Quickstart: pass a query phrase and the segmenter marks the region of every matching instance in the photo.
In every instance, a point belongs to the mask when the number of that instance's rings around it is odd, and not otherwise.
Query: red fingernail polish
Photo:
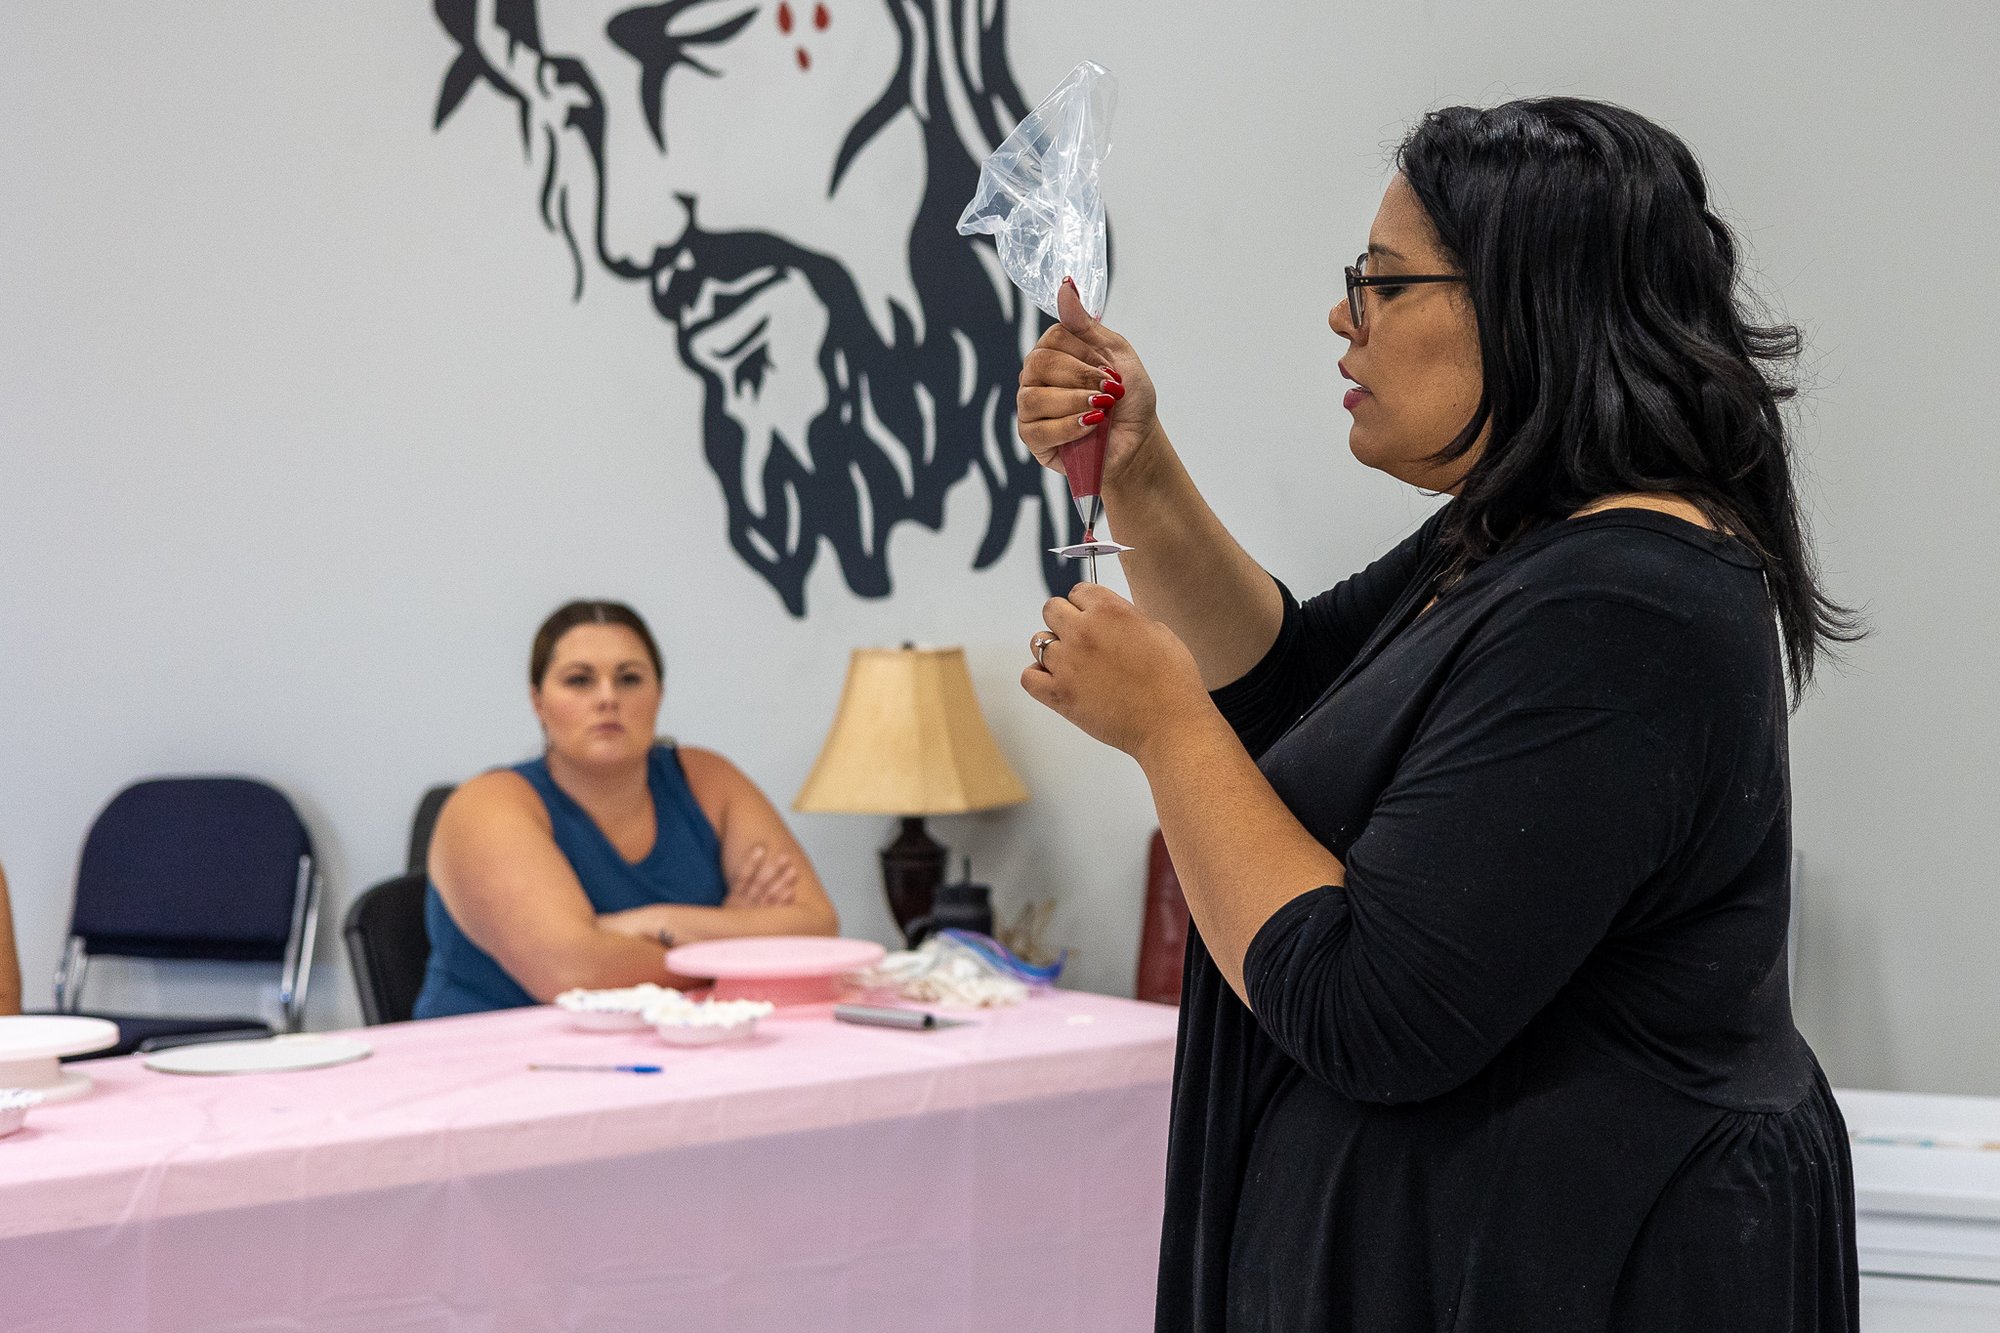
[[[1108,392],[1093,395],[1087,400],[1092,408],[1109,409],[1115,405],[1117,398]]]
[[[1122,398],[1125,393],[1125,389],[1121,382],[1114,380],[1106,379],[1103,384],[1101,392],[1109,396],[1115,401]]]
[[[1101,372],[1105,377],[1114,381],[1122,383],[1122,377],[1115,368],[1108,365],[1101,368]]]
[[[1086,427],[1096,426],[1106,419],[1106,413],[1101,410],[1093,410],[1079,416],[1079,425]]]
[[[1075,291],[1076,285],[1072,277],[1066,276],[1063,280],[1063,284]]]

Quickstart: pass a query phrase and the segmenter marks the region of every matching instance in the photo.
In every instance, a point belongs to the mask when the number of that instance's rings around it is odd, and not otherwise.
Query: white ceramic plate
[[[191,1074],[229,1074],[295,1071],[327,1067],[357,1061],[372,1053],[372,1045],[354,1037],[290,1034],[265,1039],[195,1044],[159,1052],[145,1058],[146,1067],[164,1073]]]

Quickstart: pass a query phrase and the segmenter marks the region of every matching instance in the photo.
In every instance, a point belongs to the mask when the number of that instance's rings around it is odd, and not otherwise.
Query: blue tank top
[[[512,768],[535,788],[549,813],[554,839],[576,874],[594,909],[600,914],[660,903],[718,906],[727,894],[716,831],[692,795],[675,748],[660,744],[648,756],[647,778],[656,813],[656,837],[651,851],[638,862],[628,862],[586,812],[554,783],[542,758]],[[532,1005],[537,1001],[490,956],[469,939],[451,917],[433,883],[427,887],[425,913],[431,948],[424,983],[413,1012],[417,1019]]]

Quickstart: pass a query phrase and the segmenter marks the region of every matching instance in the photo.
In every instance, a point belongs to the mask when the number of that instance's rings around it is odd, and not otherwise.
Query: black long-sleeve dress
[[[1244,964],[1249,1009],[1227,987],[1196,932],[1185,975],[1156,1327],[1166,1333],[1644,1330],[1849,1330],[1858,1322],[1851,1169],[1846,1130],[1827,1083],[1791,1016],[1785,963],[1790,849],[1786,699],[1780,653],[1759,561],[1739,542],[1661,513],[1616,509],[1544,527],[1477,568],[1432,605],[1442,511],[1379,562],[1301,607],[1286,593],[1284,627],[1265,660],[1215,698],[1292,814],[1346,865],[1346,882],[1290,901],[1257,933]]]

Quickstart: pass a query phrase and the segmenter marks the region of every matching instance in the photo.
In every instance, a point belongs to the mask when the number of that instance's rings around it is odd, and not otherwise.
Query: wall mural
[[[445,75],[434,122],[439,130],[474,88],[488,88],[515,103],[541,221],[569,245],[579,301],[591,272],[642,285],[705,394],[700,439],[727,503],[729,543],[803,617],[806,580],[824,540],[853,593],[878,598],[892,591],[887,538],[899,522],[942,528],[947,491],[974,475],[989,501],[973,567],[989,567],[1018,539],[1035,541],[1051,593],[1072,587],[1076,570],[1046,551],[1081,532],[1060,478],[1036,465],[1013,431],[1014,397],[1022,355],[1047,322],[1001,275],[989,237],[960,238],[954,224],[975,186],[980,163],[1028,110],[1007,67],[1003,0],[684,0],[642,5],[594,0],[436,0],[435,13],[460,50]]]

